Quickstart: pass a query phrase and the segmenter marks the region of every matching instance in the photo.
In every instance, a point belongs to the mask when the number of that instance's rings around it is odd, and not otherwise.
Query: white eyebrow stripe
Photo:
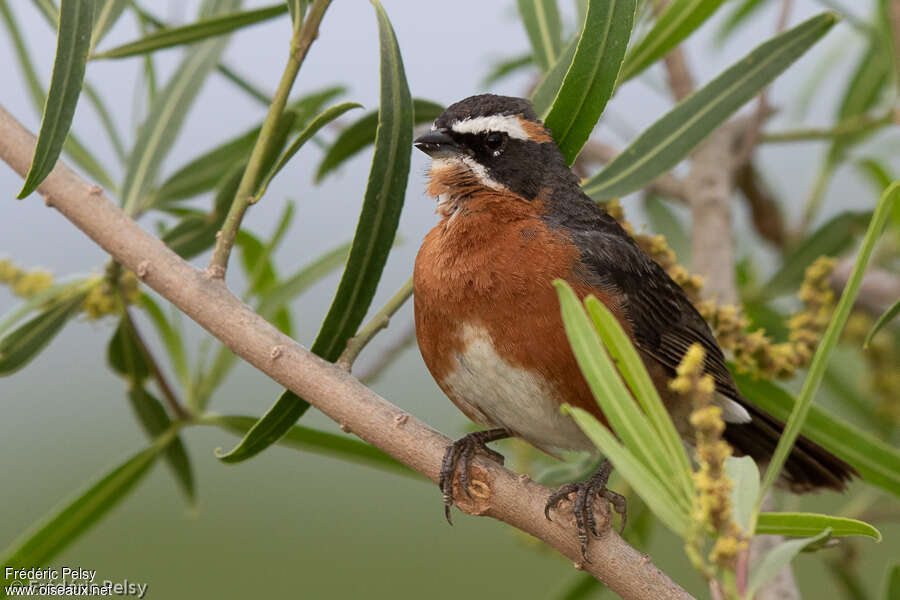
[[[523,140],[532,140],[522,127],[521,122],[519,117],[515,115],[494,115],[469,118],[454,122],[451,128],[454,132],[461,133],[479,134],[494,131],[507,133],[511,138]]]

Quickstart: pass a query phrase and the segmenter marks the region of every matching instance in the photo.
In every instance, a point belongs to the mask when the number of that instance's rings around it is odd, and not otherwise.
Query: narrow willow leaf
[[[129,3],[129,0],[102,0],[102,6],[95,10],[95,16],[90,46],[90,52],[94,49],[118,20],[124,10]]]
[[[143,292],[139,304],[154,326],[165,348],[179,382],[185,390],[189,387],[189,378],[188,365],[183,341],[178,327],[167,319],[162,310],[149,294]]]
[[[711,132],[760,91],[818,41],[837,21],[837,15],[827,12],[810,19],[762,44],[705,86],[685,99],[646,130],[602,171],[583,185],[585,190],[594,199],[600,201],[623,195],[639,189],[678,163]]]
[[[871,212],[843,212],[830,219],[790,251],[779,269],[760,290],[762,298],[771,299],[795,291],[803,280],[805,271],[815,260],[822,256],[837,256],[849,249],[864,231],[871,217]]]
[[[881,542],[882,536],[878,529],[867,523],[855,519],[812,513],[779,512],[775,513],[761,513],[758,520],[755,535],[779,535],[797,537],[805,537],[817,535],[830,528],[832,537],[859,536],[865,536],[873,539],[877,542]]]
[[[764,478],[758,505],[760,505],[764,496],[775,482],[806,419],[815,394],[825,373],[829,358],[840,336],[858,294],[864,273],[876,243],[890,215],[892,205],[900,196],[900,180],[887,188],[880,198],[859,251],[854,267],[827,328],[816,350],[797,400],[771,459]]]
[[[350,337],[354,335],[369,307],[395,236],[406,188],[412,146],[413,106],[395,33],[380,3],[372,0],[379,26],[381,90],[374,155],[362,209],[346,266],[333,301],[311,349],[313,353],[329,361],[336,360]],[[276,402],[239,444],[257,453],[283,435],[303,412],[306,402],[289,390],[285,390]],[[253,455],[248,452],[243,452],[240,459]]]
[[[624,82],[640,73],[650,65],[661,58],[678,44],[689,36],[717,10],[724,0],[673,0],[659,16],[651,29],[631,50],[625,59],[619,81]]]
[[[900,451],[817,406],[812,405],[801,433],[849,463],[858,471],[865,482],[900,497]],[[797,401],[786,391],[773,383],[744,374],[736,373],[735,379],[742,396],[783,422],[787,420]]]
[[[373,111],[365,115],[355,122],[344,129],[328,149],[316,172],[315,181],[318,182],[344,162],[374,142],[378,123],[378,111]],[[443,106],[427,100],[415,99],[413,102],[414,124],[429,123],[438,117],[444,111]]]
[[[681,477],[676,481],[672,475],[683,470],[683,463],[669,454],[647,417],[641,412],[613,364],[594,325],[572,289],[564,282],[558,280],[553,283],[557,288],[565,330],[577,362],[601,410],[615,433],[629,453],[637,459],[657,480],[666,491],[666,500],[677,504],[685,511],[689,510],[692,496],[690,482],[685,486]]]
[[[14,325],[32,312],[52,305],[63,299],[65,295],[72,293],[86,281],[82,279],[77,279],[69,282],[63,282],[53,285],[44,291],[29,298],[3,316],[0,320],[0,337]]]
[[[256,455],[281,439],[295,424],[310,407],[308,403],[296,396],[296,400],[285,407],[280,401],[272,406],[267,413],[253,423],[237,446],[227,453],[218,448],[215,453],[222,462],[232,464],[244,461]]]
[[[140,385],[132,385],[129,390],[128,397],[135,414],[148,436],[153,440],[165,434],[173,425],[161,402]],[[180,436],[175,434],[172,440],[165,448],[163,456],[171,471],[179,487],[192,504],[195,499],[195,484],[192,467],[186,449]]]
[[[128,163],[121,195],[122,203],[126,213],[132,215],[140,211],[155,183],[161,165],[175,141],[190,107],[196,98],[209,73],[216,65],[229,40],[225,37],[202,42],[190,50],[163,90],[157,94],[141,127]],[[240,0],[221,0],[217,5],[223,10],[235,9]]]
[[[46,94],[31,60],[21,34],[22,29],[17,24],[7,2],[0,2],[0,15],[6,25],[18,59],[26,84],[30,99],[38,112],[42,112],[46,102]],[[109,189],[115,189],[115,184],[102,165],[74,135],[70,132],[63,145],[63,149],[69,157],[91,177],[101,185]]]
[[[390,472],[417,478],[422,478],[419,474],[379,449],[364,442],[344,436],[297,425],[290,428],[278,441],[278,445],[361,464]],[[258,420],[252,417],[242,416],[212,416],[204,419],[201,423],[218,426],[224,430],[239,436],[245,435]]]
[[[285,306],[315,283],[346,263],[350,247],[350,243],[345,243],[323,254],[288,277],[281,281],[275,286],[265,292],[256,311],[265,318],[270,318],[280,308]]]
[[[215,37],[286,14],[288,6],[283,2],[267,7],[222,15],[200,20],[181,27],[163,28],[132,42],[92,55],[91,59],[113,59],[129,57],[179,45],[189,44]]]
[[[361,104],[353,102],[345,102],[329,108],[311,120],[307,125],[282,154],[274,166],[266,176],[255,195],[257,199],[261,198],[267,189],[269,184],[274,177],[300,149],[310,139],[323,127],[344,113],[354,108],[362,108]]]
[[[748,456],[737,457],[731,456],[726,459],[725,466],[726,476],[732,481],[733,485],[730,495],[734,520],[743,532],[748,532],[751,526],[753,513],[760,486],[760,476],[758,468],[754,460]]]
[[[154,206],[162,207],[174,202],[192,197],[213,189],[221,180],[223,174],[233,167],[247,161],[261,129],[261,123],[244,133],[230,139],[195,158],[165,180],[154,195]],[[305,125],[313,115],[319,112],[325,103],[344,92],[344,87],[330,87],[307,95],[288,104],[287,112],[291,112],[297,115],[291,130]]]
[[[900,314],[900,298],[894,302],[894,304],[890,307],[880,316],[867,335],[864,344],[864,348],[867,349],[875,336],[883,327],[889,323]]]
[[[75,316],[81,308],[87,293],[80,291],[51,305],[35,316],[7,334],[0,339],[0,377],[10,375],[24,367],[40,353],[71,318]]]
[[[58,159],[72,122],[83,83],[93,21],[94,2],[84,2],[80,0],[61,0],[56,52],[50,86],[43,112],[41,125],[33,158],[22,188],[16,197],[21,199],[33,192],[52,170]]]
[[[806,538],[784,542],[777,546],[762,557],[758,564],[751,566],[746,594],[746,598],[753,598],[756,592],[773,578],[786,566],[805,548],[814,543],[827,538],[831,532],[829,528],[818,535]]]
[[[679,263],[689,269],[691,262],[691,241],[683,223],[675,211],[670,208],[669,204],[654,193],[649,193],[644,195],[643,207],[651,229],[655,233],[664,236],[667,243],[677,257]]]
[[[743,0],[728,16],[723,19],[718,28],[716,35],[716,43],[721,44],[740,26],[753,16],[758,13],[760,9],[766,6],[765,0]]]
[[[31,568],[45,564],[114,507],[147,473],[159,454],[175,436],[171,430],[158,439],[148,448],[136,454],[71,499],[52,511],[50,515],[10,545],[0,556],[0,574],[5,573],[7,567],[20,568]]]
[[[520,70],[531,66],[534,62],[531,54],[527,54],[507,59],[500,62],[496,63],[484,77],[481,82],[482,87],[487,88],[492,86],[502,79]]]
[[[584,303],[590,317],[606,349],[609,353],[619,372],[624,378],[633,396],[643,409],[655,431],[655,438],[663,445],[665,454],[672,460],[671,470],[666,475],[670,477],[676,477],[686,498],[693,498],[692,468],[689,457],[670,417],[647,371],[643,361],[638,354],[627,335],[611,312],[595,296],[589,296]]]
[[[535,62],[544,73],[555,63],[561,49],[562,43],[561,39],[562,25],[556,0],[518,0],[518,9],[527,34],[531,42]]]
[[[136,337],[134,329],[130,325],[127,318],[123,317],[120,321],[107,347],[107,361],[112,369],[121,376],[128,378],[135,384],[139,385],[151,375],[151,367],[141,347],[141,342]]]
[[[575,36],[559,57],[550,70],[544,76],[531,95],[532,104],[538,116],[542,120],[547,116],[562,85],[565,77],[572,63],[580,40],[580,36]]]
[[[127,159],[127,153],[112,116],[100,94],[89,83],[85,82],[84,91],[88,100],[94,108],[109,138],[115,152],[120,161],[125,162]]]
[[[900,563],[897,563],[888,568],[883,585],[880,600],[896,600],[896,598],[900,598]]]
[[[685,536],[690,523],[689,511],[677,502],[673,502],[670,494],[659,479],[646,467],[644,463],[627,450],[610,431],[600,424],[594,416],[580,408],[564,405],[564,411],[569,412],[579,426],[603,454],[613,465],[617,473],[629,483],[654,514],[671,530],[679,536]]]
[[[307,0],[286,0],[287,5],[291,18],[293,26],[295,32],[300,30],[305,14],[307,4]]]
[[[612,94],[632,30],[636,6],[636,0],[591,0],[575,55],[545,121],[568,164],[572,164],[593,130]]]

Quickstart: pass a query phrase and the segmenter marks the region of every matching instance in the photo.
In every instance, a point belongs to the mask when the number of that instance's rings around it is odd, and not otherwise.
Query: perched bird
[[[486,443],[515,436],[551,454],[563,449],[596,450],[572,419],[559,411],[564,402],[584,409],[605,421],[577,364],[565,334],[553,280],[565,279],[581,298],[593,294],[614,314],[634,343],[682,438],[691,444],[690,403],[667,387],[688,347],[699,342],[706,352],[705,372],[712,375],[726,428],[723,436],[737,452],[764,463],[772,456],[784,424],[742,398],[728,370],[724,356],[710,329],[680,287],[634,241],[608,213],[585,194],[554,141],[527,100],[488,94],[473,96],[451,105],[433,124],[432,131],[415,140],[415,146],[433,158],[427,192],[436,199],[440,222],[426,235],[414,265],[416,338],[424,361],[440,388],[468,418],[491,429],[466,435],[446,449],[440,480],[448,521],[456,472],[462,489],[468,493],[470,461],[477,450],[503,461]],[[842,491],[855,470],[807,438],[799,437],[781,474],[783,483],[799,493],[825,487]],[[624,498],[605,488],[611,468],[607,462],[586,482],[566,485],[550,497],[545,514],[571,492],[577,492],[574,509],[583,550],[590,530],[597,535],[593,510],[597,497],[606,498],[624,516]]]

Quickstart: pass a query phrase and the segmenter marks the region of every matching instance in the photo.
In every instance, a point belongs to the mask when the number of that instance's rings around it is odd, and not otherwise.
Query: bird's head
[[[527,200],[532,200],[543,190],[577,182],[564,160],[549,131],[538,118],[530,102],[521,98],[484,94],[469,97],[450,106],[434,122],[431,131],[415,140],[415,146],[433,158],[431,171],[432,189],[437,188],[441,193],[462,194],[481,188],[508,191]]]

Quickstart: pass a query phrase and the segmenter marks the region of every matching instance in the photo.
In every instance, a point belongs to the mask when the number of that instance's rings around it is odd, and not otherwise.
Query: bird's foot
[[[480,452],[503,465],[504,457],[484,444],[510,437],[509,431],[502,429],[492,429],[468,434],[448,446],[443,457],[438,483],[443,495],[446,519],[452,526],[451,513],[451,508],[454,503],[453,492],[453,482],[458,468],[460,486],[467,496],[471,498],[469,466],[477,451]]]
[[[547,519],[551,521],[550,510],[557,508],[558,504],[572,493],[576,493],[573,509],[577,530],[578,539],[581,545],[582,558],[588,562],[586,554],[591,532],[596,537],[600,535],[595,515],[596,500],[603,497],[621,517],[621,530],[624,530],[626,519],[626,500],[624,496],[610,490],[606,486],[613,467],[606,459],[598,469],[587,481],[566,484],[561,487],[550,496],[545,506],[544,512]],[[608,506],[603,506],[608,515],[609,510]]]

